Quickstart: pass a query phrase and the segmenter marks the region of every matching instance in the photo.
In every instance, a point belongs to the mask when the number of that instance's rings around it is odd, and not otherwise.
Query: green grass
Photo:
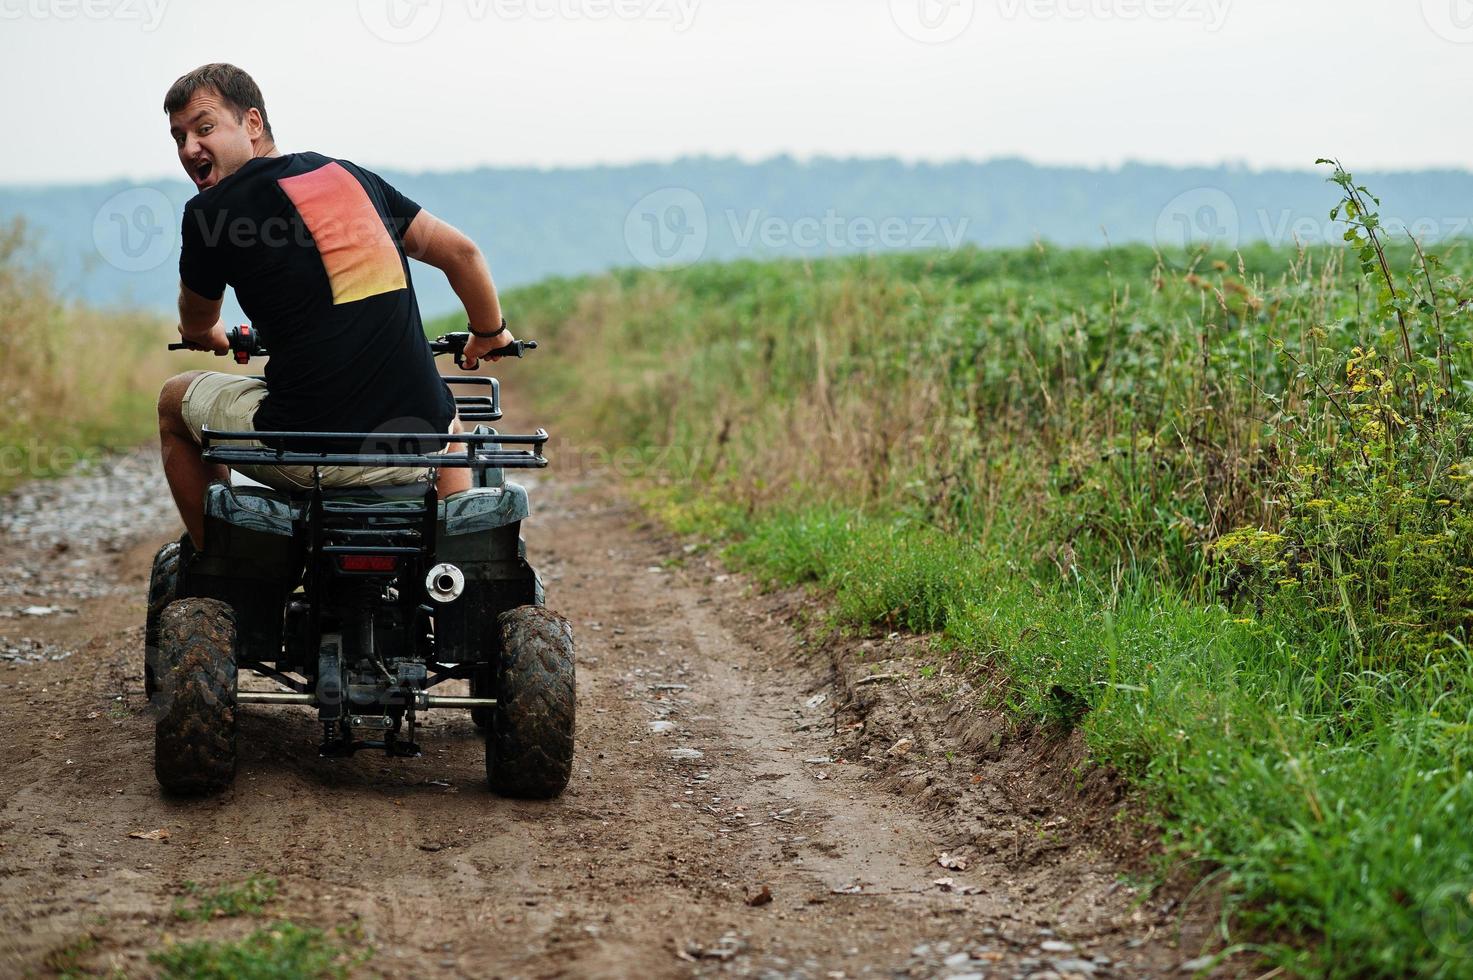
[[[1222,868],[1241,923],[1279,937],[1268,953],[1285,966],[1304,974],[1457,976],[1473,964],[1467,896],[1473,889],[1473,775],[1473,657],[1391,677],[1346,671],[1347,643],[1343,635],[1300,636],[1217,606],[1204,606],[1146,579],[1045,581],[999,555],[933,532],[848,511],[770,513],[727,530],[729,560],[775,583],[811,582],[830,591],[840,624],[931,631],[978,669],[1002,668],[1011,680],[1005,701],[1019,717],[1041,724],[1072,723],[1081,702],[1089,707],[1079,724],[1094,756],[1134,777],[1169,830],[1172,860]]]
[[[1295,974],[1460,977],[1473,969],[1473,781],[1473,668],[1463,590],[1473,579],[1463,460],[1470,456],[1465,396],[1470,346],[1468,256],[1454,248],[1433,294],[1408,301],[1410,342],[1425,351],[1445,329],[1454,384],[1436,425],[1394,442],[1369,429],[1396,395],[1349,389],[1357,347],[1399,348],[1393,322],[1340,253],[1246,248],[1241,255],[1158,256],[1144,247],[1065,251],[1041,246],[1026,250],[719,265],[553,281],[505,297],[519,334],[546,342],[525,373],[501,372],[540,418],[555,408],[555,434],[602,453],[636,450],[644,503],[674,530],[718,545],[730,561],[773,584],[805,583],[827,593],[838,625],[931,633],[977,670],[1009,677],[1002,699],[1022,725],[1079,726],[1095,759],[1130,776],[1168,836],[1168,860],[1226,884],[1228,930]],[[1398,270],[1416,261],[1410,249],[1391,250]],[[1356,464],[1361,445],[1377,465]]]
[[[83,964],[97,951],[97,940],[90,934],[85,934],[49,951],[43,959],[43,966],[61,980],[71,980],[98,975]]]
[[[185,366],[166,352],[169,328],[163,318],[126,311],[93,310],[68,301],[59,293],[45,271],[31,265],[29,240],[21,222],[0,226],[0,309],[5,311],[5,346],[0,361],[0,493],[23,481],[65,473],[84,460],[96,458],[109,449],[128,449],[157,436],[156,401],[162,381]]]
[[[187,921],[206,921],[212,919],[245,916],[258,916],[264,913],[266,906],[275,898],[279,885],[278,879],[253,874],[242,882],[210,890],[196,882],[186,882],[185,888],[190,900],[176,900],[173,911],[175,918]]]
[[[319,929],[302,927],[289,922],[282,922],[256,931],[238,941],[195,941],[169,945],[148,957],[166,980],[300,980],[346,977],[354,967],[366,961],[372,951],[357,946],[350,932],[341,930],[331,936]]]

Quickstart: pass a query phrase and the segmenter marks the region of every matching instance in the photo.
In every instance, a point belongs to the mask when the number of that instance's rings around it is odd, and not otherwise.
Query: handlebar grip
[[[539,346],[537,340],[516,340],[502,347],[489,352],[487,356],[508,357],[522,357],[526,351],[535,349]]]
[[[269,356],[269,352],[260,346],[259,337],[251,324],[244,324],[226,329],[226,334],[229,344],[229,350],[238,364],[247,364],[252,356]],[[168,344],[168,350],[172,351],[179,350],[208,351],[208,349],[188,342],[178,342]],[[225,351],[216,351],[216,355],[224,355]]]
[[[526,351],[538,348],[537,340],[517,340],[490,351],[482,360],[489,361],[493,355],[498,358],[509,357],[521,358]],[[442,339],[446,344],[444,350],[453,354],[456,366],[464,370],[475,370],[475,368],[467,368],[464,356],[464,345],[468,340],[468,334],[458,334]]]

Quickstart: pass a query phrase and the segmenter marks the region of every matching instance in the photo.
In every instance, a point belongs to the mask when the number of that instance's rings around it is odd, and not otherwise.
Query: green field
[[[128,449],[157,432],[155,405],[161,382],[181,366],[164,349],[171,332],[166,318],[139,313],[93,309],[66,299],[55,286],[48,271],[29,260],[34,241],[20,222],[0,226],[0,311],[5,339],[0,347],[0,492],[24,480],[63,473],[108,449]]]
[[[1473,661],[1468,651],[1473,554],[1469,253],[1460,245],[1425,261],[1406,243],[1380,245],[1370,203],[1359,193],[1350,248],[1160,257],[1149,249],[972,251],[809,262],[749,262],[546,282],[506,298],[521,335],[540,339],[535,404],[560,424],[559,467],[603,466],[635,478],[651,507],[677,529],[716,542],[734,562],[775,583],[811,582],[829,593],[838,624],[931,632],[976,671],[1005,672],[1018,723],[1081,728],[1096,760],[1126,773],[1167,832],[1169,859],[1226,888],[1229,934],[1297,973],[1458,976],[1473,968],[1473,752]]]

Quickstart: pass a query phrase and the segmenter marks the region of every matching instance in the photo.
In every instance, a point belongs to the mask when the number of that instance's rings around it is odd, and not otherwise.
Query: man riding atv
[[[277,149],[260,89],[247,73],[229,64],[207,64],[177,79],[163,102],[181,164],[200,192],[185,206],[180,265],[179,332],[186,343],[224,355],[231,348],[220,315],[224,287],[229,283],[272,355],[263,381],[216,372],[190,371],[166,381],[159,400],[161,451],[166,478],[194,546],[201,547],[205,490],[212,481],[227,479],[225,467],[201,459],[201,431],[461,432],[453,398],[437,372],[424,333],[406,255],[443,271],[468,314],[470,334],[462,365],[470,368],[512,342],[485,259],[475,243],[363,168],[313,152],[283,154]],[[324,487],[395,485],[423,479],[423,470],[326,467],[320,475]],[[244,476],[281,490],[307,490],[312,477],[307,467],[241,466]],[[469,470],[446,470],[438,478],[441,499],[471,487]]]
[[[239,705],[292,705],[315,710],[325,758],[376,748],[394,758],[420,755],[415,725],[431,709],[464,709],[484,732],[487,785],[501,795],[550,799],[566,788],[572,768],[576,685],[572,627],[545,605],[545,591],[519,532],[530,512],[526,487],[505,478],[508,471],[544,468],[547,433],[508,434],[485,425],[501,418],[499,381],[489,377],[447,379],[482,393],[454,396],[433,366],[436,355],[452,354],[463,369],[536,347],[508,332],[486,264],[476,245],[367,170],[315,153],[278,153],[258,86],[237,67],[212,63],[177,80],[164,101],[181,162],[200,191],[185,207],[180,273],[180,345],[248,357],[270,353],[264,380],[216,372],[189,372],[167,381],[159,402],[162,460],[188,536],[160,548],[151,571],[145,628],[144,688],[155,709],[155,775],[166,792],[218,793],[235,779]],[[469,330],[426,341],[412,286],[407,255],[443,270],[468,313]],[[227,330],[218,320],[227,283],[254,324]],[[274,689],[238,687],[242,670],[274,682]],[[265,486],[232,485],[231,468]],[[449,681],[467,681],[469,694],[444,693]]]

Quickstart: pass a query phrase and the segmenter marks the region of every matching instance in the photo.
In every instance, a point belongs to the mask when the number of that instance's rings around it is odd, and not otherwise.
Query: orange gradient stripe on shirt
[[[331,286],[335,306],[406,288],[406,281],[400,254],[376,208],[359,182],[338,163],[334,162],[308,173],[280,179],[278,183],[296,208],[315,241]]]

